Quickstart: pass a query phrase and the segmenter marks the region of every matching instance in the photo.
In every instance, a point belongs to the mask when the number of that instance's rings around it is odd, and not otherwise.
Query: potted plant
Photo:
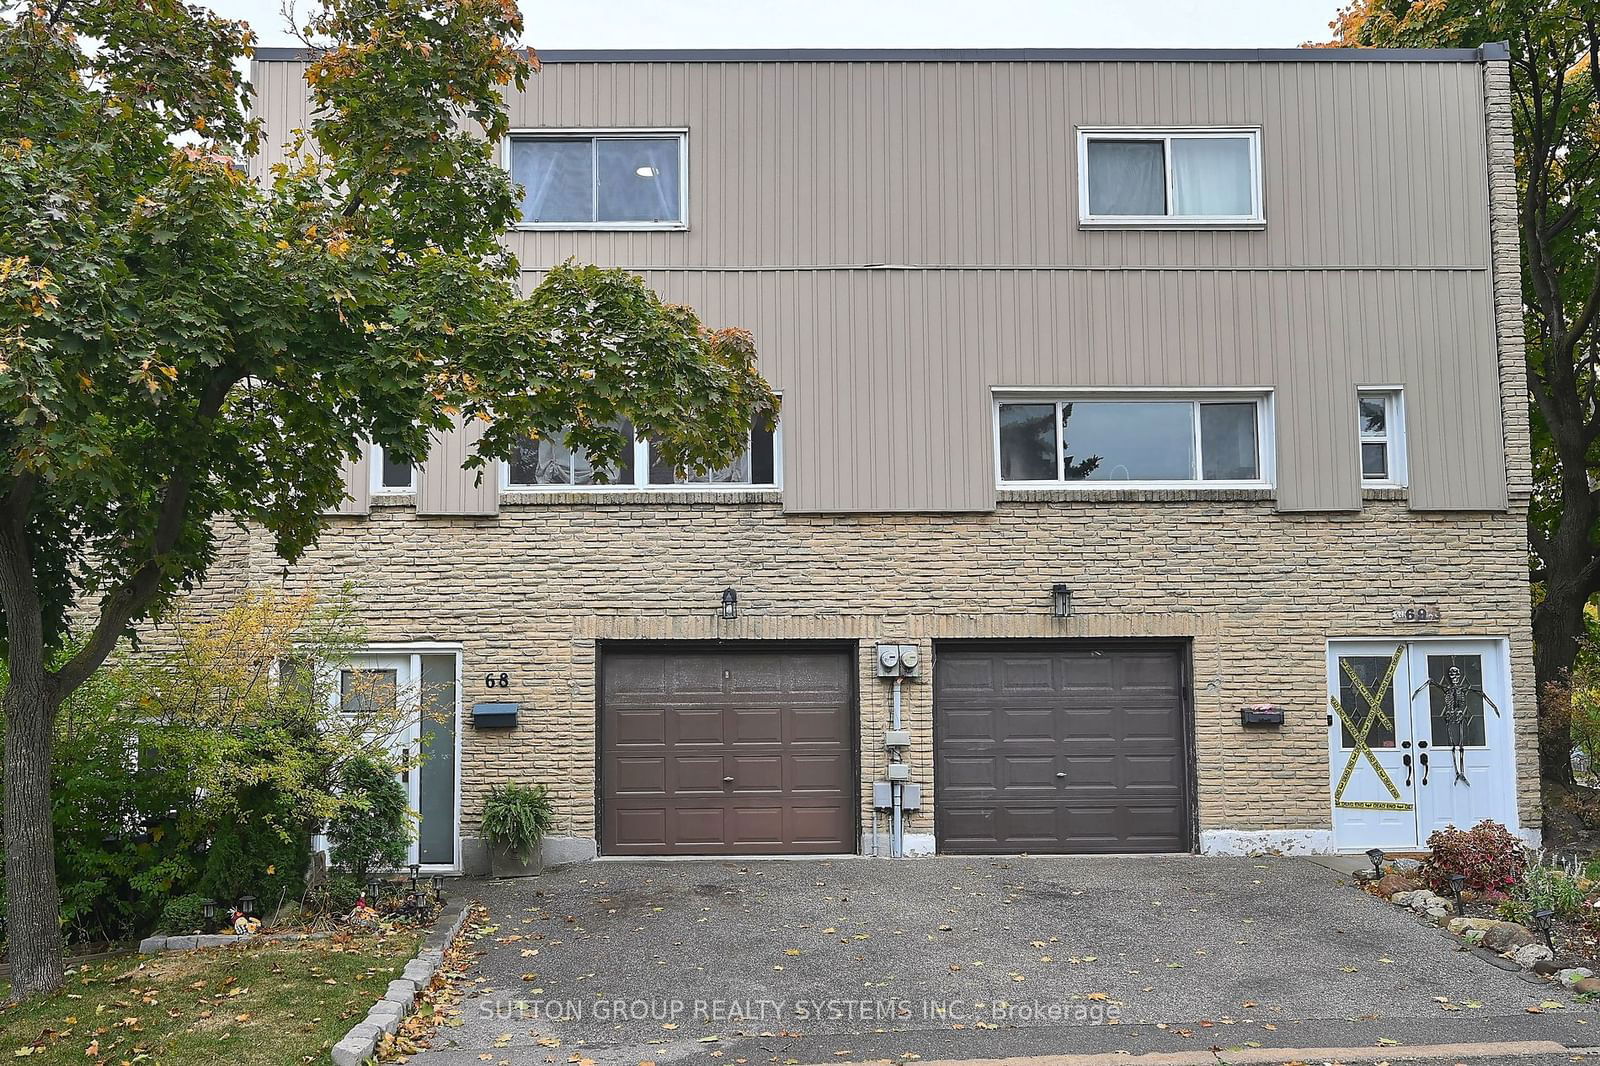
[[[554,818],[550,800],[545,787],[508,784],[495,787],[486,799],[480,830],[489,849],[492,875],[497,877],[530,876],[541,872],[540,843],[553,824]]]

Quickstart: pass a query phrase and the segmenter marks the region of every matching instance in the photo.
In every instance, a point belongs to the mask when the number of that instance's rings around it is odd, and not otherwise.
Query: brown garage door
[[[753,650],[608,650],[602,658],[601,759],[602,849],[609,854],[766,854],[855,852],[856,792],[853,751],[853,660],[849,652],[776,648]]]
[[[939,649],[935,665],[936,819],[940,850],[957,853],[1074,853],[1174,852],[1190,850],[1183,652],[1177,646],[1060,644],[1040,641]]]

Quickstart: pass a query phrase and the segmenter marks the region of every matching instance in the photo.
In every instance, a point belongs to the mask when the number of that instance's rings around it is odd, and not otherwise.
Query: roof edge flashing
[[[737,49],[555,49],[538,53],[542,63],[814,63],[847,62],[960,63],[1031,62],[1222,62],[1226,63],[1337,62],[1416,62],[1467,63],[1509,59],[1507,42],[1490,42],[1478,48],[1175,48],[917,48],[895,49],[853,48]],[[302,47],[257,47],[252,57],[259,62],[303,62],[312,56],[314,50]]]

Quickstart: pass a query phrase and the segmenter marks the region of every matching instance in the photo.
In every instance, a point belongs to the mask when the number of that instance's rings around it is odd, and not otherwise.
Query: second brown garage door
[[[1178,852],[1190,849],[1184,670],[1182,647],[1123,644],[1092,645],[1041,641],[940,648],[935,664],[936,819],[940,850],[956,853],[1077,853]]]
[[[856,851],[853,657],[846,651],[765,646],[758,649],[716,650],[613,649],[603,653],[601,675],[601,847],[608,854],[836,854]]]

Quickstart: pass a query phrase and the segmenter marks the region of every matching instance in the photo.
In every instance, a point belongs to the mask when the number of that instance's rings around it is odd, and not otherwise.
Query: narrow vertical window
[[[1363,389],[1358,391],[1358,427],[1360,468],[1363,484],[1371,486],[1399,486],[1405,484],[1405,452],[1403,430],[1403,413],[1400,389]]]

